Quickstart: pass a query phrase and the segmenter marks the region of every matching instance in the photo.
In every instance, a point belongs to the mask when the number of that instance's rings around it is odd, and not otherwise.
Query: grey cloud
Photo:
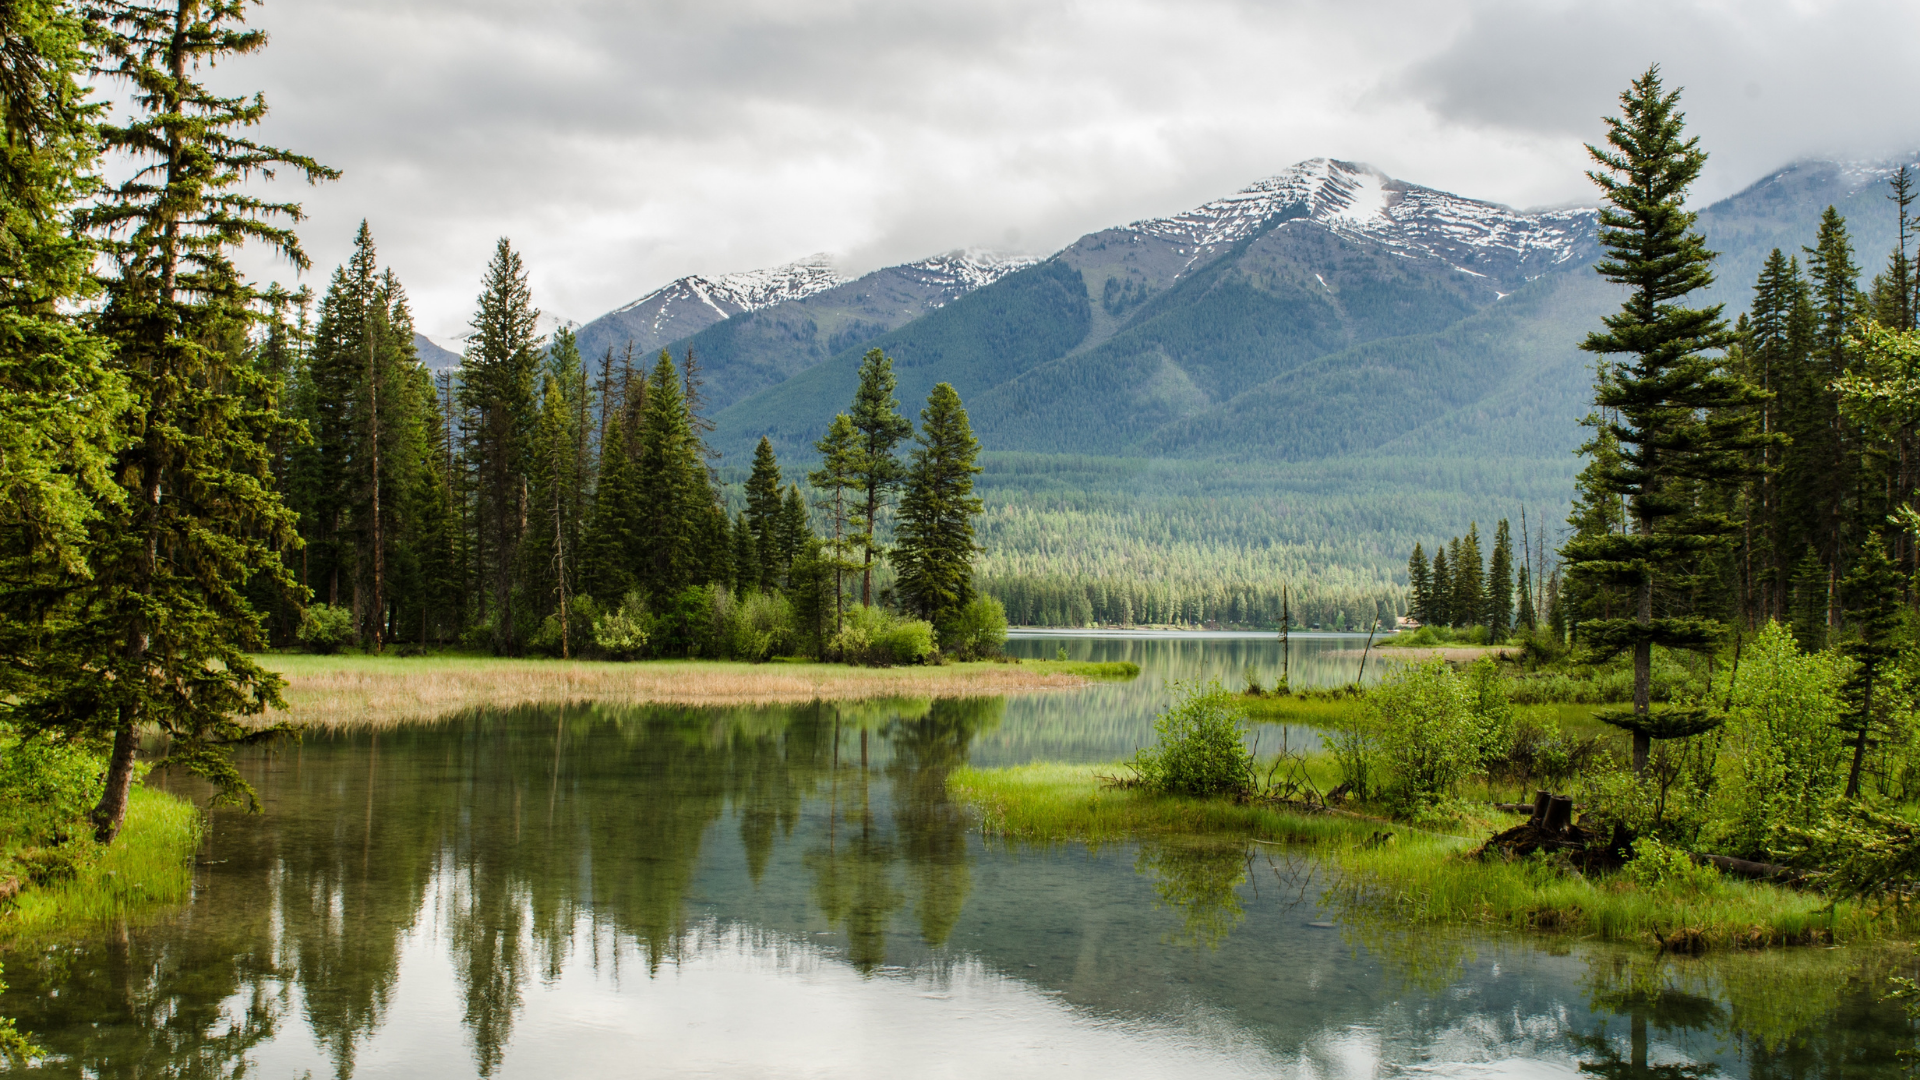
[[[970,4],[900,0],[553,0],[272,0],[253,17],[273,35],[269,50],[218,70],[224,89],[264,89],[274,110],[265,136],[344,169],[341,183],[298,192],[313,216],[302,231],[323,281],[364,215],[413,296],[423,329],[441,339],[460,331],[495,238],[507,234],[526,253],[541,306],[583,320],[684,273],[756,268],[828,249],[858,270],[971,244],[1049,251],[1094,228],[1181,209],[1316,154],[1367,160],[1407,179],[1522,205],[1585,197],[1580,147],[1653,36],[1672,45],[1666,60],[1724,168],[1751,178],[1825,136],[1853,147],[1904,115],[1855,96],[1873,79],[1844,70],[1849,56],[1914,70],[1912,16],[1855,2],[1832,5],[1833,28],[1791,6],[1521,4],[1499,0],[1187,0],[982,0]],[[1784,108],[1793,130],[1763,138],[1755,120],[1791,93],[1809,101]],[[1795,72],[1770,79],[1758,101],[1743,95],[1754,57]],[[1835,81],[1796,73],[1789,34],[1801,41]],[[1871,54],[1841,49],[1849,37],[1876,41]],[[250,272],[286,278],[262,259]],[[1886,34],[1861,33],[1876,14]],[[1849,115],[1816,123],[1820,109]]]

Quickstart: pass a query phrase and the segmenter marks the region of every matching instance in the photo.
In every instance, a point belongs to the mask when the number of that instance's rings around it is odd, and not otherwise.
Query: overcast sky
[[[420,329],[448,344],[464,333],[484,264],[502,235],[524,253],[542,309],[582,322],[684,274],[756,269],[825,250],[856,272],[969,245],[1048,254],[1091,229],[1178,211],[1315,155],[1367,161],[1402,179],[1524,207],[1590,201],[1582,149],[1630,76],[1659,60],[1713,159],[1698,196],[1716,199],[1801,156],[1879,157],[1920,147],[1920,3],[1870,0],[1406,0],[1303,2],[1084,0],[269,0],[252,18],[272,35],[267,52],[220,68],[221,89],[264,89],[272,110],[263,137],[343,170],[343,179],[313,190],[277,184],[311,213],[302,230],[320,289],[363,216],[412,296]],[[260,257],[247,263],[262,279],[292,275]]]

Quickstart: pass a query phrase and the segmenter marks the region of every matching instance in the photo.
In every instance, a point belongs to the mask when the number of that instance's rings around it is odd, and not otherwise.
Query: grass
[[[1907,932],[1906,924],[1844,901],[1829,910],[1823,897],[1789,888],[1707,874],[1688,884],[1639,885],[1623,875],[1583,876],[1542,861],[1482,860],[1471,855],[1490,825],[1479,821],[1473,837],[1447,835],[1355,816],[1308,814],[1229,800],[1165,796],[1105,785],[1100,776],[1122,772],[1121,766],[1036,764],[1002,769],[960,769],[949,776],[949,791],[979,812],[985,833],[1010,840],[1041,844],[1075,841],[1098,845],[1154,838],[1210,837],[1295,845],[1325,861],[1333,882],[1326,898],[1354,921],[1379,920],[1400,925],[1447,924],[1557,932],[1612,941],[1650,942],[1679,935],[1691,946],[1741,947],[1873,940]]]
[[[134,786],[123,828],[116,841],[82,864],[71,879],[27,888],[17,895],[10,910],[0,917],[0,935],[17,936],[115,922],[190,899],[193,881],[192,860],[202,836],[202,814],[190,801],[143,786]]]
[[[1048,661],[960,663],[927,667],[868,668],[806,662],[766,664],[724,661],[601,662],[449,656],[402,658],[396,656],[275,654],[258,657],[263,665],[287,677],[288,720],[317,726],[382,725],[439,717],[463,709],[593,701],[608,704],[749,705],[806,703],[814,701],[1021,694],[1085,686],[1091,678],[1124,678],[1138,673],[1135,666]]]

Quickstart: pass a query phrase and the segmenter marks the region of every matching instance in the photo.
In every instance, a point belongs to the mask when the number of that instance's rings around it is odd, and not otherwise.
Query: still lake
[[[1562,938],[1468,931],[1403,933],[1365,907],[1312,854],[1278,847],[1190,844],[1011,846],[987,839],[943,790],[956,764],[1115,760],[1147,740],[1172,678],[1273,679],[1283,662],[1271,636],[1028,634],[1009,643],[1016,655],[1135,660],[1141,679],[1034,697],[758,708],[531,708],[466,714],[377,732],[322,733],[242,760],[266,807],[263,816],[215,811],[190,905],[147,924],[8,949],[0,1014],[15,1016],[53,1055],[29,1075],[92,1077],[1096,1076],[1463,1077],[1870,1077],[1904,1075],[1895,1053],[1915,1041],[1902,1011],[1879,1000],[1889,973],[1912,974],[1910,953],[1873,949],[1804,949],[1686,959]],[[1289,663],[1295,686],[1356,678],[1360,638],[1295,634]]]

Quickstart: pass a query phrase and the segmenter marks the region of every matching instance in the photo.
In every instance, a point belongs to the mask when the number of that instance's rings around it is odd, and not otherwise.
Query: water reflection
[[[264,818],[217,813],[193,904],[159,923],[14,952],[4,958],[13,989],[0,1002],[57,1055],[31,1076],[530,1075],[816,1072],[890,1076],[903,1072],[1371,1076],[1415,1066],[1456,1074],[1524,1061],[1516,1075],[1837,1076],[1912,1043],[1905,1019],[1872,994],[1896,961],[1816,950],[1678,961],[1638,950],[1399,930],[1341,909],[1324,866],[1287,849],[1184,842],[1039,849],[985,843],[945,793],[945,776],[1018,721],[997,699],[771,709],[532,709],[476,714],[377,734],[323,735],[243,763],[267,804]]]

